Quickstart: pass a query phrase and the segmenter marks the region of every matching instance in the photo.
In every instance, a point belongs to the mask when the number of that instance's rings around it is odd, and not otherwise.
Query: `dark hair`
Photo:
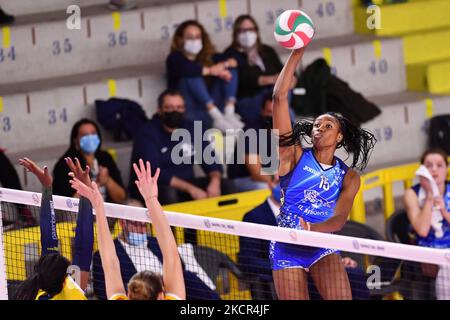
[[[238,50],[242,47],[241,46],[238,41],[239,29],[241,25],[245,20],[249,20],[254,24],[257,35],[257,40],[256,45],[259,52],[260,52],[262,48],[262,44],[261,40],[259,27],[256,21],[251,15],[245,14],[238,17],[237,17],[233,25],[232,42],[231,47],[237,50]]]
[[[40,288],[52,297],[62,291],[64,282],[67,275],[67,269],[70,265],[70,261],[59,253],[53,253],[39,257],[40,258],[34,267],[33,274],[20,285],[14,299],[17,300],[35,300]]]
[[[209,66],[213,65],[212,57],[216,52],[215,48],[210,39],[209,35],[203,26],[198,22],[194,20],[187,20],[182,23],[177,27],[174,35],[172,39],[171,48],[171,52],[183,52],[182,40],[185,29],[190,26],[196,26],[201,30],[203,47],[202,49],[196,57],[196,61],[205,66]]]
[[[429,148],[431,149],[427,149],[422,155],[420,159],[421,164],[424,164],[425,160],[426,157],[431,154],[438,154],[442,156],[447,166],[448,166],[448,161],[447,157],[448,157],[447,153],[442,149],[438,148]]]
[[[367,165],[371,152],[374,147],[377,140],[373,134],[368,131],[357,126],[341,115],[333,112],[329,112],[325,115],[330,115],[338,121],[340,125],[340,130],[343,136],[343,140],[338,144],[336,148],[343,147],[346,152],[353,154],[353,161],[351,167],[356,168],[362,171]],[[291,133],[280,136],[280,146],[284,146],[301,145],[301,141],[302,139],[308,142],[305,137],[306,136],[311,137],[313,126],[313,122],[306,120],[301,120],[295,124]]]
[[[163,283],[162,279],[160,275],[150,271],[141,271],[133,276],[130,281],[128,285],[128,294],[131,300],[156,300],[159,293],[163,292]]]
[[[182,95],[180,91],[172,89],[166,89],[157,97],[158,108],[162,108],[165,96],[179,96],[183,98],[184,101],[184,97]]]

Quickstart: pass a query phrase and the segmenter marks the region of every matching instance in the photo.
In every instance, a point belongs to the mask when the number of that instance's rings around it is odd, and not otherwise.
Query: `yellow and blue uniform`
[[[43,290],[39,290],[35,300],[87,300],[86,296],[85,296],[83,291],[78,285],[72,278],[69,274],[65,279],[62,291],[57,294],[53,296],[50,295]]]
[[[301,229],[300,218],[303,218],[306,222],[315,223],[320,223],[325,221],[332,217],[342,188],[343,181],[348,169],[344,162],[338,158],[334,156],[334,165],[325,170],[315,157],[312,149],[304,149],[301,158],[293,170],[287,175],[280,177],[280,182],[282,194],[280,213],[277,218],[278,226],[288,228],[297,229]],[[272,241],[270,247],[270,257],[273,270],[289,268],[302,268],[307,269],[322,258],[337,251],[332,249],[309,247]]]
[[[94,242],[92,208],[91,204],[87,199],[82,197],[79,202],[77,222],[75,233],[75,243],[72,263],[80,268],[81,271],[89,272],[92,258],[93,240]],[[43,192],[41,201],[40,218],[41,244],[42,256],[58,252],[59,243],[58,239],[55,214],[52,196],[52,187],[46,187]],[[69,275],[65,277],[62,291],[53,296],[40,289],[35,299],[38,300],[87,300],[83,291],[73,279]]]
[[[108,299],[111,300],[130,300],[127,295],[126,295],[122,293],[116,293],[118,294],[114,294]],[[184,300],[174,294],[169,293],[165,293],[165,297],[164,300]]]

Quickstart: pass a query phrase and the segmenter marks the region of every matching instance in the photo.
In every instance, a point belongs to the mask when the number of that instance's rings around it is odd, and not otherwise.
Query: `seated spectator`
[[[213,126],[223,131],[227,129],[241,128],[244,126],[235,113],[236,94],[238,82],[236,69],[237,63],[235,59],[229,58],[216,54],[207,32],[201,24],[193,20],[188,20],[179,25],[174,34],[171,47],[171,52],[166,61],[169,90],[179,90],[186,101],[186,117],[191,120],[202,120],[205,126]]]
[[[15,204],[12,208],[3,214],[3,227],[7,230],[14,228],[24,227],[36,225],[36,220],[33,216],[30,210],[26,208],[23,204]],[[5,154],[3,149],[0,149],[0,187],[19,190],[23,190],[20,182],[19,177],[13,165]]]
[[[244,123],[251,121],[258,117],[260,109],[263,104],[263,99],[266,93],[273,91],[273,87],[283,67],[283,65],[276,51],[271,47],[262,43],[258,26],[254,18],[249,15],[241,15],[234,21],[232,43],[225,51],[225,56],[234,58],[237,62],[237,66],[239,79],[238,85],[236,111],[241,116]],[[297,78],[293,76],[291,88],[294,88],[297,82]]]
[[[259,189],[271,189],[275,186],[277,178],[276,171],[278,168],[278,158],[276,152],[272,152],[271,136],[273,107],[272,98],[272,93],[268,92],[264,97],[264,102],[258,118],[248,123],[244,129],[244,135],[238,135],[238,139],[242,139],[241,144],[236,143],[233,163],[228,165],[228,177],[232,179],[238,192],[242,192]],[[247,137],[254,135],[255,133],[258,139],[256,144]]]
[[[238,254],[238,263],[243,272],[252,277],[257,276],[250,284],[253,299],[277,299],[273,283],[272,271],[269,256],[269,251],[270,241],[244,237],[239,237],[240,251]],[[244,216],[243,221],[247,222],[277,226],[276,220],[279,213],[280,204],[282,195],[280,186],[279,184],[272,189],[272,194],[262,204],[250,211]],[[364,271],[355,261],[348,257],[344,257],[342,261],[346,268],[352,291],[352,296],[354,300],[365,300],[369,299],[369,292],[366,284],[366,280]],[[314,300],[320,300],[321,298],[310,276],[308,276],[308,289],[310,294],[310,298]]]
[[[202,141],[201,150],[194,149],[194,139],[203,139],[203,131],[200,137],[194,137],[194,124],[185,118],[185,103],[181,94],[175,91],[164,91],[158,99],[158,111],[148,123],[142,126],[134,141],[132,155],[132,163],[142,159],[151,163],[152,167],[161,169],[161,175],[158,182],[160,204],[168,204],[191,200],[196,200],[228,194],[234,191],[232,182],[222,178],[222,166],[217,163],[207,164],[203,158],[206,148],[210,146],[208,142]],[[202,162],[201,166],[207,175],[205,178],[194,178],[194,157],[196,152],[202,153]],[[130,170],[129,193],[131,198],[142,200],[135,184],[136,176],[133,170]],[[171,141],[172,134],[178,129],[183,129],[190,133],[190,141]],[[174,162],[172,153],[181,157],[183,161],[179,164]],[[214,150],[210,156],[215,157]]]
[[[69,182],[70,178],[67,173],[71,172],[66,164],[66,158],[71,158],[79,161],[82,167],[89,166],[91,179],[97,183],[105,201],[116,203],[122,203],[126,198],[126,194],[119,169],[109,153],[101,149],[102,137],[98,126],[94,121],[87,119],[82,119],[73,125],[70,137],[70,146],[64,154],[58,161],[55,166],[53,172],[54,179],[53,184],[53,190],[54,194],[68,197],[75,197],[76,193],[71,187]]]
[[[124,288],[127,288],[127,284],[134,274],[145,270],[160,274],[162,273],[162,254],[156,238],[150,237],[147,233],[147,224],[142,222],[126,220],[119,220],[122,231],[114,241],[115,248],[119,259]],[[189,244],[184,244],[178,247],[182,259],[183,269],[183,274],[186,287],[186,298],[190,300],[217,300],[221,298],[215,291],[215,285],[194,257],[192,250],[186,250]],[[106,299],[106,294],[104,273],[99,252],[95,252],[93,260],[93,283],[95,295],[100,299]],[[129,200],[127,204],[138,207],[143,207],[139,201],[135,200]]]
[[[425,166],[434,181],[440,195],[437,196],[433,194],[432,184],[433,182],[424,177],[420,177],[420,183],[407,190],[404,196],[404,203],[411,226],[411,234],[413,243],[420,246],[444,249],[450,248],[450,182],[446,181],[448,164],[447,155],[445,152],[439,149],[430,149],[425,152],[421,158],[421,164]],[[426,264],[422,264],[421,269],[424,276],[432,279],[436,278],[436,295],[438,299],[450,299],[450,288],[449,267]]]

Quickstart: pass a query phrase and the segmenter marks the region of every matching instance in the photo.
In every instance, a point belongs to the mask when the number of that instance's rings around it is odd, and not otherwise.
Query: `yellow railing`
[[[388,219],[395,210],[395,206],[393,188],[393,184],[396,182],[403,182],[405,190],[412,186],[416,171],[420,164],[418,163],[417,163],[381,169],[362,176],[361,183],[361,187],[355,199],[350,216],[350,219],[364,224],[366,220],[366,214],[364,196],[364,192],[376,188],[382,188],[383,196],[384,213],[385,219]],[[447,175],[450,180],[450,168]]]

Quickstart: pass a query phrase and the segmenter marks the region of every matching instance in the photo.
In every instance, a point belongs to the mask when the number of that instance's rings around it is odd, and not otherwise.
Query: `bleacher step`
[[[376,97],[371,97],[370,100],[377,104],[382,108],[382,112],[379,116],[363,125],[363,127],[368,129],[375,134],[378,141],[376,146],[371,156],[368,169],[371,170],[391,165],[395,162],[399,164],[410,162],[415,162],[419,159],[422,152],[426,149],[428,140],[428,127],[429,119],[434,116],[448,113],[450,102],[450,96],[437,96],[418,93],[413,93],[406,92]]]
[[[332,72],[340,78],[348,82],[353,89],[360,92],[366,96],[371,96],[379,94],[381,92],[389,94],[406,90],[406,79],[405,68],[403,60],[403,48],[401,39],[365,37],[357,35],[350,35],[315,41],[306,51],[303,60],[303,66],[307,66],[318,58],[325,58],[332,69]]]
[[[8,79],[0,78],[0,84],[4,83],[37,80],[43,76],[47,78],[99,70],[106,70],[131,64],[143,64],[155,62],[163,62],[169,52],[172,36],[178,24],[187,19],[197,19],[204,25],[219,52],[224,49],[231,43],[233,22],[237,16],[251,11],[260,24],[266,41],[274,45],[273,24],[277,15],[284,9],[297,8],[300,3],[296,0],[284,0],[280,2],[265,1],[265,6],[261,6],[259,1],[227,0],[225,6],[216,0],[194,2],[178,1],[174,3],[146,4],[137,9],[123,12],[112,12],[102,5],[91,6],[83,10],[80,30],[69,30],[66,26],[66,15],[64,11],[45,13],[30,16],[17,24],[0,30],[0,39],[2,39],[2,59],[0,63],[0,73],[9,75]],[[317,21],[318,29],[317,38],[328,38],[347,33],[352,33],[353,29],[349,22],[352,18],[348,0],[339,1],[333,8],[333,15],[321,17],[320,5],[314,0],[303,0],[302,7]]]
[[[406,65],[420,63],[435,61],[450,58],[450,27],[446,29],[433,32],[423,32],[416,34],[405,36],[403,37],[404,47],[404,56]]]
[[[42,147],[43,148],[67,143],[72,125],[81,118],[96,118],[94,104],[96,99],[107,99],[112,96],[130,99],[140,103],[149,117],[155,112],[157,95],[164,90],[166,83],[162,72],[148,72],[147,68],[154,68],[150,66],[140,66],[136,67],[119,68],[111,72],[97,72],[89,74],[92,78],[87,78],[87,74],[82,74],[75,77],[65,77],[38,82],[29,82],[23,86],[1,86],[0,94],[11,93],[0,97],[0,129],[2,136],[2,146],[12,152]],[[36,89],[36,91],[27,91],[27,89]],[[32,135],[33,139],[28,138]]]

